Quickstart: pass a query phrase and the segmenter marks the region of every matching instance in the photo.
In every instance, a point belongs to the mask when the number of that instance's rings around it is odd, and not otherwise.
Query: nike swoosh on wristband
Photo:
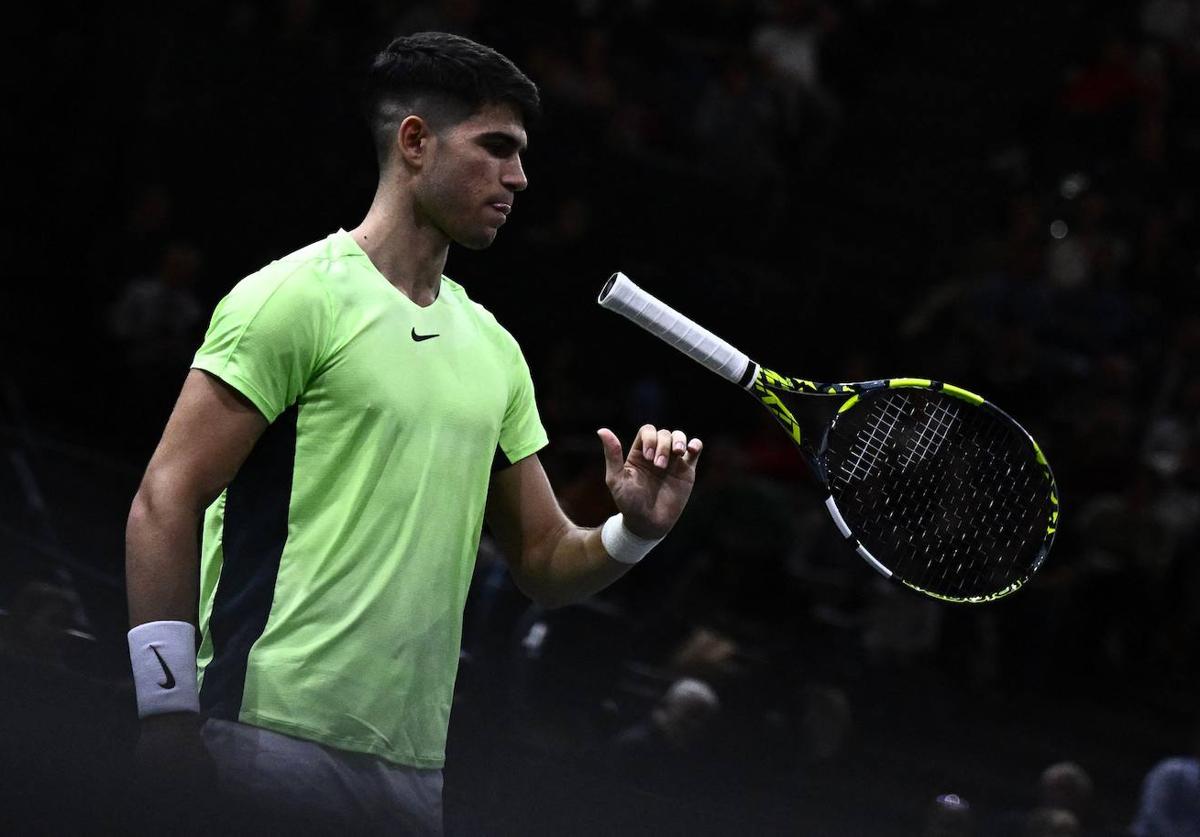
[[[171,671],[157,650],[155,646],[151,645],[150,648],[154,653],[163,669],[167,679],[165,683],[157,684],[166,691],[175,687],[176,683],[175,679]]]
[[[414,341],[419,342],[440,336],[440,334],[434,334],[420,335],[416,332],[414,327],[411,332],[411,336]]]

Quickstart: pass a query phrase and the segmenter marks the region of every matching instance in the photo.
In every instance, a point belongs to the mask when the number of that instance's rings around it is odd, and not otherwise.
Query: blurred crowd
[[[528,606],[486,535],[469,603],[448,770],[448,813],[460,833],[582,833],[652,823],[700,833],[1003,835],[1200,835],[1200,744],[1189,731],[1200,689],[1200,158],[1200,2],[1144,0],[1103,11],[1075,2],[954,4],[937,0],[583,0],[505,4],[474,0],[348,4],[303,0],[88,7],[71,21],[42,20],[40,108],[23,139],[48,162],[11,173],[37,225],[9,268],[17,282],[4,331],[31,361],[4,374],[1,548],[23,556],[0,574],[0,650],[23,679],[33,657],[125,698],[119,549],[65,566],[63,541],[42,548],[56,477],[42,435],[143,468],[217,300],[245,273],[362,216],[374,187],[374,160],[355,94],[369,55],[396,33],[434,29],[463,33],[503,50],[541,86],[546,117],[530,131],[529,189],[492,251],[452,253],[448,269],[519,338],[530,363],[551,445],[541,456],[574,520],[594,526],[611,514],[595,427],[610,425],[625,442],[644,420],[683,427],[707,441],[697,494],[677,529],[643,566],[590,603],[549,612]],[[980,608],[946,607],[894,589],[843,548],[789,443],[752,404],[591,304],[603,280],[617,268],[783,371],[834,381],[916,374],[959,383],[1006,408],[1037,437],[1056,471],[1063,507],[1059,537],[1043,572],[1014,598]],[[124,471],[95,478],[94,494],[113,495],[117,531],[134,486]],[[33,688],[8,691],[13,725],[44,694]],[[538,781],[563,800],[531,811],[521,793]],[[88,125],[87,150],[63,124]],[[56,519],[68,530],[77,508],[59,506]]]

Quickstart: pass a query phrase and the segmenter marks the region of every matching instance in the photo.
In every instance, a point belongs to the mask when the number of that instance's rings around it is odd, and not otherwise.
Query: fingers
[[[656,428],[653,425],[647,424],[641,427],[638,434],[638,446],[640,451],[646,462],[651,463],[655,461],[656,455],[658,435]]]
[[[606,475],[606,481],[610,484],[618,477],[621,472],[623,465],[622,446],[618,439],[612,431],[606,428],[601,428],[597,432],[604,450]]]
[[[660,429],[657,434],[655,457],[653,461],[656,467],[661,468],[666,468],[669,463],[672,450],[672,435],[671,431],[664,429]]]
[[[682,456],[686,453],[687,441],[686,434],[680,430],[676,430],[671,433],[671,451],[674,456]]]
[[[647,424],[641,427],[630,453],[631,457],[636,453],[646,462],[659,469],[667,469],[673,461],[679,460],[688,465],[694,464],[702,449],[702,442],[696,438],[690,440],[682,430],[657,429],[653,425]]]

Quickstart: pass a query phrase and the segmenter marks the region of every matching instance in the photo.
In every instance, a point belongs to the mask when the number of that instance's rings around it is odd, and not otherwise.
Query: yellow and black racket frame
[[[849,383],[829,383],[782,375],[750,360],[739,384],[758,399],[790,436],[824,493],[824,503],[840,533],[866,562],[884,576],[920,593],[948,602],[961,603],[985,603],[1007,596],[1024,586],[1048,556],[1057,530],[1060,510],[1057,486],[1049,462],[1035,439],[1010,415],[983,397],[961,387],[927,378],[901,377]],[[826,458],[829,438],[840,418],[860,404],[863,395],[875,390],[918,389],[949,394],[978,409],[988,411],[1013,427],[1029,444],[1031,454],[1042,471],[1049,486],[1044,538],[1024,575],[998,591],[979,596],[954,597],[928,590],[895,575],[866,548],[847,525],[831,489]],[[845,398],[831,421],[827,422],[818,445],[809,444],[792,412],[780,398],[778,393]]]

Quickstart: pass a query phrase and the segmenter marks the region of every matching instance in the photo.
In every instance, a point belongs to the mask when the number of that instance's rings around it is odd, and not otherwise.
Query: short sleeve
[[[321,365],[332,321],[329,297],[310,268],[285,273],[264,270],[240,281],[216,307],[204,340],[191,365],[215,375],[248,397],[271,423],[298,400]]]
[[[508,464],[512,464],[534,453],[549,443],[537,409],[532,379],[526,362],[519,348],[514,342],[508,402],[500,432],[499,446]]]

